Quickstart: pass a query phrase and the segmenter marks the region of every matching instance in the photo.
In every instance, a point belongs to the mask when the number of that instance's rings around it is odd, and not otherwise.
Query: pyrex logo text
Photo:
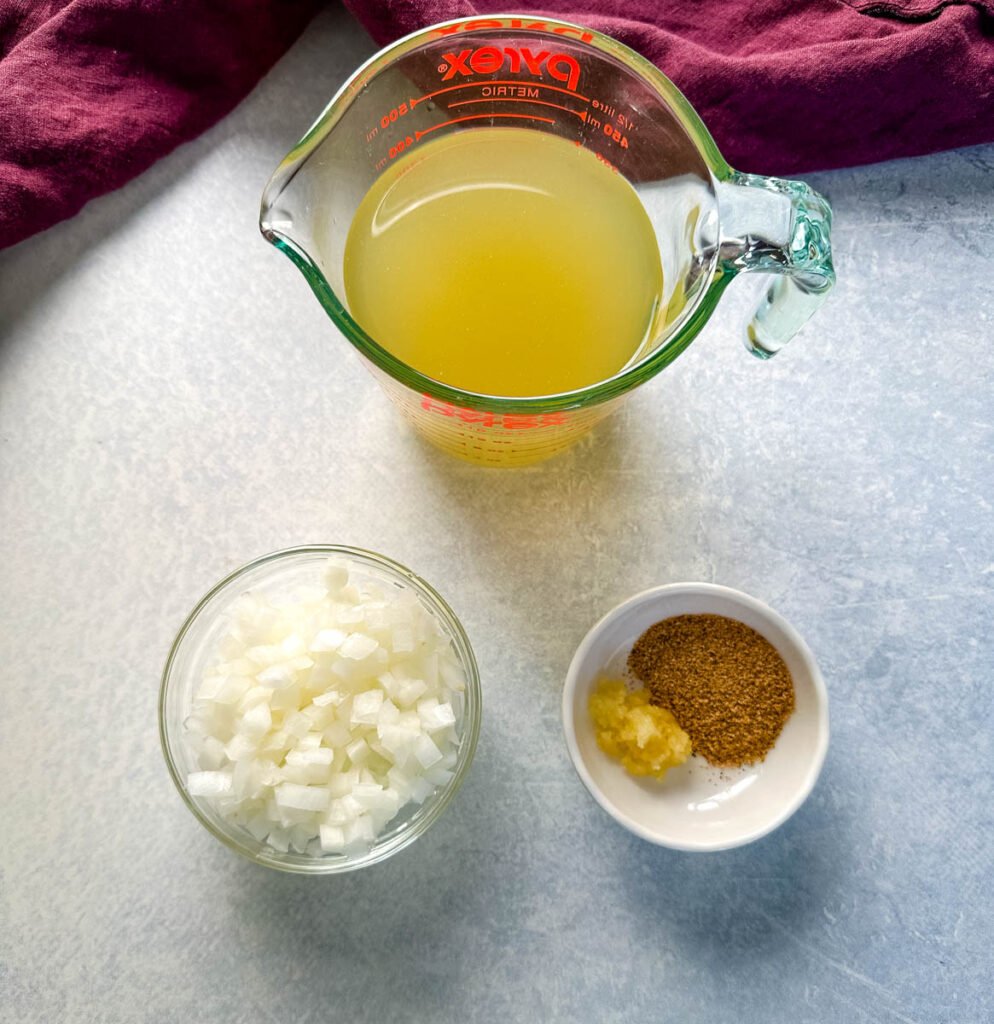
[[[552,78],[565,83],[568,90],[575,91],[578,84],[580,68],[576,59],[562,53],[551,53],[545,49],[535,54],[528,48],[483,46],[479,48],[444,54],[443,59],[448,65],[441,80],[447,81],[459,74],[465,76],[473,74],[492,74],[501,69],[506,61],[510,73],[515,74],[525,71],[538,77],[543,76],[543,65]]]

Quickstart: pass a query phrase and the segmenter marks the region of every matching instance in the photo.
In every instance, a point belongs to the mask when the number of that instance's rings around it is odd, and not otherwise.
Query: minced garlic
[[[648,689],[630,692],[623,680],[601,677],[589,701],[589,710],[595,729],[598,745],[609,755],[618,759],[628,772],[635,776],[651,776],[661,780],[669,768],[685,763],[691,753],[691,741],[670,712],[651,704]]]

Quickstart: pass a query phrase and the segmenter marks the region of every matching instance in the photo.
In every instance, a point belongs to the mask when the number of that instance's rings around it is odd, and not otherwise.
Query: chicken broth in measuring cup
[[[516,397],[554,394],[582,388],[613,376],[631,362],[649,340],[663,291],[663,275],[655,231],[636,192],[623,176],[595,153],[572,142],[534,129],[498,127],[459,132],[423,143],[393,163],[367,193],[355,213],[345,248],[344,279],[349,311],[366,332],[395,357],[425,375],[468,392]]]
[[[673,83],[643,57],[592,29],[546,18],[489,16],[436,24],[396,42],[358,69],[273,174],[263,196],[260,223],[264,236],[298,266],[322,306],[403,415],[428,442],[463,459],[485,466],[521,466],[540,461],[569,447],[684,351],[708,320],[729,282],[743,270],[776,274],[747,325],[747,345],[765,359],[780,349],[819,306],[834,283],[830,243],[831,209],[804,183],[741,173],[726,164],[702,122]]]

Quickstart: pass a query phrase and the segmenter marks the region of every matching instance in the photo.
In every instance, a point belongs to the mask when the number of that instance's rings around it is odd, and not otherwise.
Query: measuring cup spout
[[[830,240],[832,212],[826,200],[805,183],[736,172],[717,186],[722,232],[720,251],[720,271],[729,276],[745,271],[775,275],[746,329],[746,345],[759,358],[769,358],[782,348],[801,328],[824,301],[835,282]]]
[[[302,160],[291,153],[283,161],[273,174],[266,186],[261,199],[259,222],[260,229],[264,237],[272,244],[279,245],[279,239],[293,241],[295,214],[292,193],[288,188],[301,164]]]
[[[260,204],[259,227],[264,238],[287,256],[301,272],[322,305],[336,320],[345,314],[339,296],[345,293],[341,273],[346,230],[359,187],[352,181],[343,165],[350,157],[339,154],[337,146],[327,144],[331,127],[319,121],[280,164],[265,187]]]

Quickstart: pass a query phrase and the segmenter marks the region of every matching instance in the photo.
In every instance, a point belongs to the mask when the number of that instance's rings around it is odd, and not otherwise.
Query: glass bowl
[[[219,582],[201,599],[182,626],[168,656],[161,683],[158,714],[161,745],[169,772],[184,802],[204,827],[225,845],[257,863],[283,871],[307,874],[335,874],[381,862],[411,844],[438,820],[458,790],[472,763],[480,728],[482,700],[478,668],[467,635],[447,603],[428,583],[397,562],[370,551],[339,545],[310,545],[281,550],[253,560]],[[189,773],[200,769],[183,729],[192,704],[193,695],[230,624],[234,604],[248,589],[275,599],[301,586],[320,583],[322,570],[331,555],[348,561],[353,579],[372,581],[382,586],[412,591],[448,637],[467,679],[456,762],[451,779],[419,805],[412,802],[402,807],[368,849],[355,853],[325,853],[314,855],[279,851],[252,836],[244,827],[226,821],[206,799],[190,795],[185,782]]]

